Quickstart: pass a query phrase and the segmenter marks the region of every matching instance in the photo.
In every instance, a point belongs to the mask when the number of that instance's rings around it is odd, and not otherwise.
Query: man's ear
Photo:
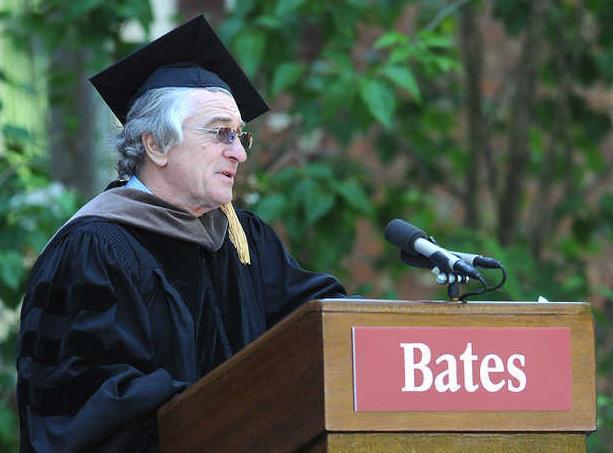
[[[146,133],[141,136],[141,140],[145,148],[146,154],[155,166],[164,167],[168,164],[168,155],[160,149],[152,134],[150,133]]]

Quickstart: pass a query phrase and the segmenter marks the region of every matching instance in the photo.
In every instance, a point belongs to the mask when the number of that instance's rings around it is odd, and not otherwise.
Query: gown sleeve
[[[248,226],[246,230],[250,232],[250,245],[255,252],[256,260],[254,264],[260,274],[266,310],[267,327],[271,326],[300,305],[310,300],[328,298],[342,298],[347,297],[345,287],[333,276],[326,273],[313,272],[303,269],[299,263],[292,257],[279,238],[270,226],[254,215],[243,211],[241,218]]]
[[[147,312],[149,295],[143,290],[141,271],[136,264],[136,255],[113,230],[117,226],[109,225],[107,231],[98,229],[95,234],[85,227],[53,242],[42,255],[32,272],[22,310],[18,350],[18,386],[17,390],[20,419],[21,451],[59,452],[96,451],[155,451],[157,443],[156,409],[188,384],[173,379],[166,369],[154,366],[152,332]]]

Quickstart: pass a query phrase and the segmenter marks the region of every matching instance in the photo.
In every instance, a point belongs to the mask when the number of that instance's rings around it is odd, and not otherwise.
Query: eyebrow
[[[208,127],[216,123],[220,123],[229,124],[233,122],[235,120],[231,117],[227,116],[215,116],[211,118],[204,124],[204,127]],[[239,127],[242,128],[247,124],[245,122],[241,120],[240,123]]]

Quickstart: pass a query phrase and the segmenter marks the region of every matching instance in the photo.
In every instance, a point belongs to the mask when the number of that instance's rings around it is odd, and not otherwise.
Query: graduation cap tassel
[[[248,243],[245,233],[239,221],[236,213],[231,203],[228,203],[221,206],[221,208],[228,220],[228,230],[230,239],[238,253],[239,259],[242,264],[251,264]]]

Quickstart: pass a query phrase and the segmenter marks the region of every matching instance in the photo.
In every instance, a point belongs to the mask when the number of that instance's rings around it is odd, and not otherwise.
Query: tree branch
[[[569,102],[569,95],[571,88],[571,83],[569,73],[570,69],[565,63],[564,53],[569,43],[563,41],[553,48],[555,68],[560,77],[560,81],[555,104],[557,113],[554,117],[552,131],[549,137],[549,144],[545,152],[543,162],[540,168],[537,188],[530,211],[531,228],[530,241],[530,247],[535,257],[540,258],[547,234],[552,228],[553,210],[551,206],[551,192],[554,181],[554,170],[560,148],[568,154],[572,148],[568,134],[571,116]],[[559,39],[563,40],[564,35],[557,26]]]
[[[486,134],[483,125],[481,86],[481,73],[483,57],[483,41],[474,12],[474,5],[467,5],[460,14],[460,47],[465,62],[464,67],[467,98],[466,106],[467,114],[469,165],[475,171],[467,171],[465,177],[465,184],[466,188],[464,201],[465,213],[464,223],[467,227],[475,229],[479,227],[480,223],[478,204],[478,196],[480,187],[479,177],[482,155],[488,153]]]
[[[530,3],[533,9],[528,24],[521,55],[519,61],[518,75],[516,88],[511,109],[508,150],[506,164],[506,177],[501,195],[498,201],[498,236],[501,244],[508,244],[514,239],[519,221],[519,214],[520,202],[523,192],[524,171],[529,157],[529,130],[532,119],[532,111],[535,87],[536,69],[544,31],[545,18],[549,8],[549,2],[544,0]]]
[[[473,0],[457,0],[442,8],[436,15],[423,29],[429,31],[435,29],[444,19],[453,14],[459,9],[466,4]]]

